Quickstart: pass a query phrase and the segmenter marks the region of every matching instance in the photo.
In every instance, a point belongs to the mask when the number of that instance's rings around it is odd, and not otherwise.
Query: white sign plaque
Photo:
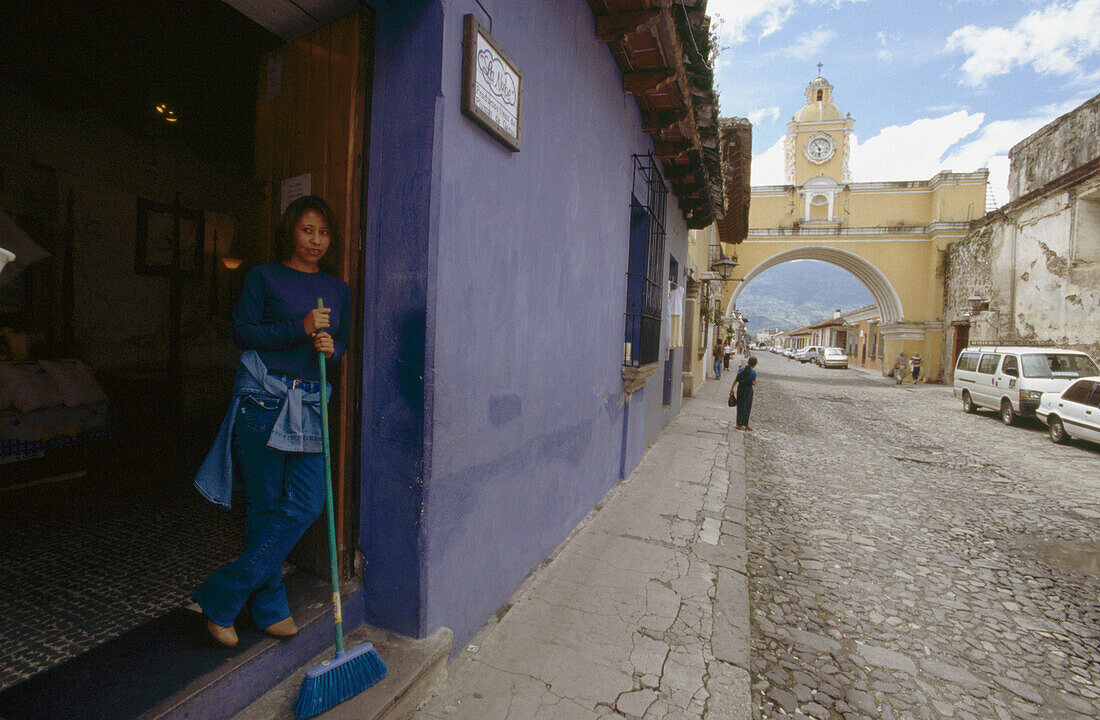
[[[514,151],[520,151],[520,112],[522,93],[522,74],[511,59],[471,13],[465,16],[463,112],[481,125],[491,134]]]
[[[287,206],[296,199],[311,194],[311,174],[305,174],[285,179],[281,182],[281,213],[286,211]]]

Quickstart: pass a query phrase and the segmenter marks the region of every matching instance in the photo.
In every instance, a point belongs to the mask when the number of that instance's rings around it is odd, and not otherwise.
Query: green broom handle
[[[338,654],[344,651],[342,624],[342,615],[339,588],[333,493],[332,484],[328,412],[326,358],[324,352],[318,351],[320,379],[321,417],[322,431],[322,446],[326,496],[325,501],[331,582],[332,587],[335,629],[335,647]],[[317,308],[324,308],[323,298],[317,298]]]

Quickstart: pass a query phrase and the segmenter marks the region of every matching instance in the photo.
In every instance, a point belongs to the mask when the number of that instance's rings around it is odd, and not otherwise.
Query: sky
[[[791,117],[804,103],[804,89],[819,73],[833,85],[833,102],[855,120],[850,166],[854,181],[926,180],[942,169],[967,172],[988,166],[994,203],[1007,203],[1008,150],[1020,140],[1100,92],[1100,0],[708,0],[708,12],[718,23],[722,48],[716,70],[721,117],[748,117],[753,123],[752,185],[783,184],[782,140]]]

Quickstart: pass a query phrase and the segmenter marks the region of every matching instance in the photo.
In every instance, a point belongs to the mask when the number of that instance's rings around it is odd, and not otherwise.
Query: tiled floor
[[[0,491],[0,618],[0,690],[133,628],[173,608],[190,603],[189,593],[211,570],[238,554],[242,540],[243,502],[230,511],[220,509],[191,492],[158,493],[155,487],[123,483],[107,489],[90,476],[16,491]]]

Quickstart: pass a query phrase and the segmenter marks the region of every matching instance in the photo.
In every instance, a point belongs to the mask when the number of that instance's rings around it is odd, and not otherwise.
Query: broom
[[[319,361],[323,457],[326,492],[326,513],[335,627],[335,658],[321,663],[306,672],[295,709],[295,717],[301,720],[315,716],[361,693],[386,675],[388,670],[371,643],[365,642],[348,651],[344,651],[341,607],[338,577],[330,455],[326,371],[326,359],[323,352],[318,352]],[[323,300],[318,298],[316,307],[323,308]]]

